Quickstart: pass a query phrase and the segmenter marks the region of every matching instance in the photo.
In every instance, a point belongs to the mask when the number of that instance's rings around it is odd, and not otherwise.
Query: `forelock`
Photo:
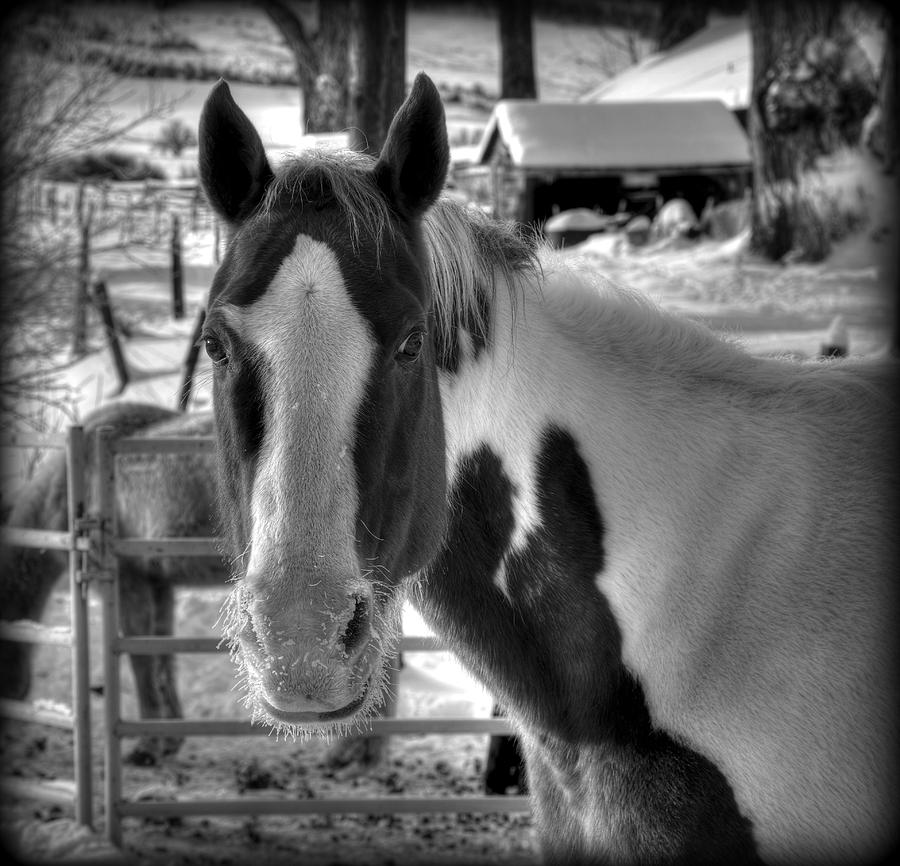
[[[387,243],[396,241],[397,231],[389,204],[371,174],[376,161],[370,156],[352,150],[309,150],[301,155],[287,155],[278,169],[275,178],[267,189],[260,211],[262,216],[281,213],[287,208],[322,207],[332,203],[339,209],[347,220],[351,243],[357,251],[363,228],[370,235],[379,251]]]

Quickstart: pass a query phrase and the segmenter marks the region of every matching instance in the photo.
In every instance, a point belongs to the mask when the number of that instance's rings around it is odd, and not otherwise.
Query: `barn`
[[[719,201],[741,197],[751,178],[751,159],[748,138],[736,117],[720,99],[570,103],[504,99],[496,103],[470,168],[456,173],[457,182],[498,217],[542,225],[551,214],[575,208],[587,208],[606,215],[621,212],[653,214],[658,199],[685,198],[699,214],[710,195]]]

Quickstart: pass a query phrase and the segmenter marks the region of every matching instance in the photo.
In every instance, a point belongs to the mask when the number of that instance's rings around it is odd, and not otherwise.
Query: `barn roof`
[[[722,102],[714,100],[678,102],[553,103],[528,100],[502,100],[496,104],[479,146],[476,163],[486,163],[500,141],[506,147],[513,165],[526,169],[562,169],[608,171],[676,170],[696,168],[751,166],[749,143],[742,127]]]
[[[752,40],[748,16],[744,15],[725,15],[712,13],[706,26],[667,50],[653,54],[583,95],[579,100],[587,102],[718,99],[735,111],[748,110],[752,80]],[[853,34],[878,75],[881,68],[886,41],[884,32],[878,28],[861,28]]]
[[[583,101],[689,100],[718,99],[733,110],[748,108],[752,64],[751,39],[747,17],[743,16],[712,16],[708,25],[667,51],[655,53],[581,97]]]

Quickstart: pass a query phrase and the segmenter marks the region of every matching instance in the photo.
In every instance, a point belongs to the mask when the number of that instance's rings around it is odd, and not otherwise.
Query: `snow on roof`
[[[751,79],[751,41],[748,18],[743,16],[712,16],[707,26],[667,51],[654,54],[581,97],[582,102],[607,102],[618,101],[719,99],[731,110],[748,108]]]
[[[506,147],[513,164],[526,169],[559,168],[605,170],[644,170],[720,166],[749,166],[751,161],[747,137],[737,120],[722,102],[716,100],[683,102],[544,103],[530,100],[502,100],[496,104],[480,143],[477,162],[486,163],[499,138]]]

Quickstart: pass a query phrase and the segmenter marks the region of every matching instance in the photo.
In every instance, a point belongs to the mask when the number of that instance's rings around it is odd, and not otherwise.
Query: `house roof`
[[[752,48],[748,19],[742,16],[713,16],[707,26],[667,51],[653,54],[581,97],[581,101],[590,102],[719,99],[731,110],[747,109],[750,97]]]
[[[528,100],[502,100],[496,104],[479,146],[476,162],[486,163],[499,140],[507,147],[513,165],[526,169],[558,169],[624,171],[639,171],[727,166],[749,166],[751,162],[747,137],[740,125],[723,103],[716,100],[684,102],[547,103]]]

